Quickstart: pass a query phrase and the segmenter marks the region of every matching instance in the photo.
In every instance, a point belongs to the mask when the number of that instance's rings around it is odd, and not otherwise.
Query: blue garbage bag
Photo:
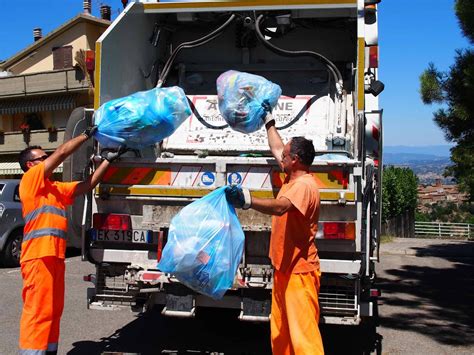
[[[220,75],[217,80],[218,104],[221,115],[231,128],[242,133],[251,133],[260,129],[264,123],[263,119],[266,113],[262,106],[262,102],[266,101],[272,109],[275,107],[282,92],[281,87],[260,76],[252,74],[230,70]]]
[[[157,143],[170,136],[192,113],[186,96],[180,87],[167,87],[165,88],[156,88],[151,90],[138,92],[128,96],[112,100],[102,105],[95,113],[95,123],[98,127],[94,137],[106,148],[116,148],[122,145],[136,149],[140,149]]]
[[[225,187],[222,187],[186,206],[172,219],[169,230],[167,242],[163,250],[161,259],[158,264],[158,269],[164,272],[173,274],[179,281],[195,291],[216,299],[222,298],[226,291],[232,286],[237,269],[242,257],[244,242],[244,234],[236,213],[234,207],[227,202],[225,194]]]

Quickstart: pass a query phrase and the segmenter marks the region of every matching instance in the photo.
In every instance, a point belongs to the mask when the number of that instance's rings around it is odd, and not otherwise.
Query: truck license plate
[[[153,232],[148,230],[93,230],[92,233],[93,240],[98,241],[123,242],[132,243],[153,243]]]

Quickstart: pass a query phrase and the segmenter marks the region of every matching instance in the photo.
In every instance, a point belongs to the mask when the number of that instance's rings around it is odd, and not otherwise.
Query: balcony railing
[[[0,98],[4,98],[62,92],[72,92],[84,90],[88,89],[88,84],[81,70],[71,69],[67,69],[65,70],[59,70],[29,74],[0,78]]]
[[[25,133],[19,131],[0,133],[0,150],[1,154],[16,154],[28,146],[37,145],[41,146],[45,150],[53,150],[63,143],[65,128],[59,129],[55,132],[50,132],[47,130],[36,130]]]

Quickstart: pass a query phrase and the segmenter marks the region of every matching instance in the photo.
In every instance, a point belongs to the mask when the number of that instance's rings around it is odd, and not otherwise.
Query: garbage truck
[[[243,255],[232,286],[219,301],[195,292],[181,284],[172,274],[162,272],[156,267],[165,245],[171,220],[183,207],[219,187],[237,183],[250,190],[251,195],[264,198],[275,198],[285,177],[269,151],[265,128],[250,134],[239,133],[228,126],[219,112],[215,79],[228,69],[260,75],[281,86],[282,94],[273,112],[277,128],[285,143],[293,136],[303,136],[313,141],[317,155],[310,170],[320,190],[321,209],[316,240],[322,271],[320,295],[321,324],[355,325],[374,320],[377,315],[376,263],[379,259],[381,202],[382,112],[377,100],[384,87],[378,76],[377,1],[351,0],[252,0],[246,1],[180,2],[136,1],[129,4],[95,43],[94,108],[77,108],[69,119],[65,139],[78,135],[88,125],[93,123],[94,111],[110,100],[157,87],[180,86],[187,95],[192,114],[172,135],[155,145],[128,152],[111,164],[103,180],[91,194],[77,201],[68,211],[70,243],[81,247],[83,260],[95,264],[95,273],[83,278],[91,283],[86,296],[90,309],[110,309],[125,307],[140,311],[159,305],[165,316],[192,317],[204,307],[235,309],[241,321],[268,321],[270,316],[273,270],[268,254],[272,217],[249,209],[236,211],[246,237]],[[64,163],[64,180],[83,178],[92,172],[102,149],[97,142],[84,147]]]

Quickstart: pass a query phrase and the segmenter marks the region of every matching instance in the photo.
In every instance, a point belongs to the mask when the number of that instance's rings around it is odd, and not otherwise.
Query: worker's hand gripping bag
[[[163,250],[161,259],[158,264],[158,269],[164,272],[173,274],[178,280],[193,290],[219,300],[232,285],[242,256],[244,241],[244,234],[233,206],[228,203],[225,194],[225,187],[222,187],[186,206],[172,219],[169,230],[167,242]]]
[[[112,100],[102,105],[95,113],[95,123],[98,127],[95,137],[104,148],[115,148],[124,145],[130,148],[139,149],[153,145],[170,136],[192,113],[186,96],[180,87],[167,87],[165,88],[157,88],[146,91],[138,92],[128,96]]]
[[[252,74],[230,70],[220,75],[217,80],[218,105],[221,115],[231,128],[242,133],[251,133],[260,129],[264,123],[264,118],[267,113],[261,104],[265,102],[272,110],[276,105],[281,94],[281,88],[277,85],[260,76]]]

